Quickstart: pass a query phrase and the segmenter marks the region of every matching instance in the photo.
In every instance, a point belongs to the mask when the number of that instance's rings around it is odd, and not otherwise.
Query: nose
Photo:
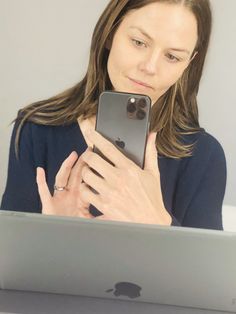
[[[158,71],[158,69],[160,65],[160,59],[161,55],[160,51],[153,51],[149,53],[148,53],[144,56],[142,56],[142,58],[139,64],[139,70],[149,75],[155,75]]]

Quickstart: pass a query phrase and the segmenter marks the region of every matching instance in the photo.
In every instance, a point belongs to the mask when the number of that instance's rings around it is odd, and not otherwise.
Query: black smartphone
[[[144,168],[146,144],[149,131],[151,104],[151,99],[146,95],[112,91],[105,91],[100,94],[95,129],[118,148],[122,153],[142,168]],[[101,155],[105,159],[110,162],[94,145],[93,151]]]

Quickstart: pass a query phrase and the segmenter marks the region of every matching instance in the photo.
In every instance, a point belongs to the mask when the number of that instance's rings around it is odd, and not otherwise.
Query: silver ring
[[[57,191],[62,191],[66,190],[66,187],[60,187],[56,185],[54,185],[54,190]]]

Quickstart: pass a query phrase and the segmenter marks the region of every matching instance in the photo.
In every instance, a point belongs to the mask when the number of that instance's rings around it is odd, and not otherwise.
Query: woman
[[[219,143],[199,126],[197,103],[196,99],[209,41],[211,29],[211,12],[208,0],[162,0],[158,1],[138,0],[111,0],[98,21],[93,34],[88,70],[83,80],[69,90],[47,100],[37,102],[21,110],[16,121],[11,142],[7,185],[2,202],[2,209],[39,212],[47,214],[64,215],[101,219],[218,229],[222,229],[222,206],[226,181],[226,165],[223,151]],[[148,95],[152,101],[150,132],[147,144],[144,170],[138,167],[98,133],[94,130],[98,97],[101,92],[107,89]],[[90,149],[94,144],[115,165],[113,166]],[[100,176],[96,175],[90,168],[94,169]]]

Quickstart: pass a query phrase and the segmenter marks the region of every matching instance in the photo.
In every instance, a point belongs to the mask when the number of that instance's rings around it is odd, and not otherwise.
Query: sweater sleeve
[[[8,170],[7,181],[5,191],[2,198],[1,207],[2,210],[7,210],[29,212],[41,212],[41,205],[38,193],[36,181],[36,168],[34,156],[35,155],[34,148],[34,144],[38,139],[33,138],[32,124],[28,122],[24,124],[24,125],[21,131],[19,147],[19,154],[17,159],[15,151],[15,140],[18,123],[16,122],[14,126],[11,138],[10,147],[8,166]]]
[[[221,146],[215,138],[205,132],[200,137],[195,146],[193,156],[187,159],[183,166],[182,172],[179,178],[175,195],[174,204],[172,225],[177,225],[200,228],[215,229],[222,230],[222,207],[226,184],[226,162],[224,152]]]

